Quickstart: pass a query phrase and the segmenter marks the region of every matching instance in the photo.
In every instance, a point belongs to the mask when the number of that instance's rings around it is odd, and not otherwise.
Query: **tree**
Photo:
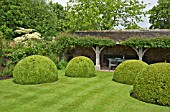
[[[62,5],[57,2],[56,3],[52,3],[52,1],[48,4],[51,6],[52,10],[55,14],[57,19],[57,31],[64,31],[68,29],[68,24],[66,22],[66,17],[67,13],[65,9]]]
[[[2,31],[5,37],[8,38],[12,38],[16,35],[14,31],[15,30],[19,27],[28,28],[34,29],[42,34],[42,36],[52,36],[56,35],[57,31],[57,18],[55,14],[48,3],[47,4],[46,0],[1,0],[0,3],[0,8],[1,6],[0,13],[0,31]]]
[[[149,22],[153,25],[150,26],[150,28],[158,29],[156,28],[161,29],[169,29],[170,27],[170,1],[168,0],[159,0],[158,3],[158,5],[153,7],[148,13],[150,14],[150,18]]]
[[[21,2],[25,4],[27,3],[23,1],[25,0],[13,0],[15,1],[7,0],[1,0],[0,5],[1,9],[0,10],[0,31],[2,31],[4,35],[4,37],[5,35],[7,39],[8,38],[14,35],[13,29],[14,29],[18,26],[22,26],[23,22],[24,22],[23,19],[23,18],[27,16],[25,14],[21,12],[22,8],[21,6],[22,6]]]
[[[25,9],[25,14],[26,12],[27,17],[25,21],[26,21],[26,24],[24,25],[28,26],[23,28],[30,28],[37,29],[35,30],[43,35],[41,36],[55,36],[57,32],[57,19],[54,12],[51,9],[50,5],[45,2],[45,0],[30,0],[33,1],[29,3],[31,4],[28,4],[27,9]],[[29,1],[31,1],[29,0],[27,0]]]
[[[67,17],[69,18],[68,24],[69,22],[70,28],[70,29],[74,31],[77,30],[106,30],[115,29],[115,27],[120,26],[122,26],[126,28],[132,28],[138,24],[135,23],[142,21],[141,18],[144,13],[143,9],[145,8],[145,4],[142,3],[144,2],[140,2],[137,0],[123,0],[125,1],[119,0],[79,0],[79,1],[75,3],[74,0],[70,0],[67,4],[67,9],[68,13]]]

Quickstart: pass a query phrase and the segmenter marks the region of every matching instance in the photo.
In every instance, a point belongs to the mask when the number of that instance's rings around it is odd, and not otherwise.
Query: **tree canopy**
[[[58,2],[54,3],[52,1],[48,4],[51,6],[53,12],[55,13],[57,21],[57,31],[66,31],[69,27],[67,26],[69,26],[66,21],[67,19],[66,20],[67,11],[65,9],[65,7],[64,7],[60,4]]]
[[[159,29],[169,29],[170,27],[170,1],[168,0],[159,0],[158,3],[158,5],[153,7],[148,13],[150,14],[150,20],[149,20],[152,25],[151,24],[150,28]]]
[[[77,4],[76,2],[75,4],[75,0],[70,0],[68,3],[67,7],[69,20],[68,22],[70,26],[70,29],[74,30],[72,31],[79,30],[108,30],[113,29],[117,26],[122,26],[126,28],[134,28],[138,27],[136,23],[142,21],[141,18],[144,13],[146,13],[142,10],[144,9],[146,5],[142,2],[140,2],[137,0],[92,0],[78,0]]]
[[[59,32],[65,31],[69,31],[73,32],[77,30],[107,30],[114,29],[117,27],[122,27],[130,29],[139,28],[137,22],[142,21],[141,16],[146,13],[142,10],[145,8],[145,4],[136,0],[99,0],[78,0],[75,4],[75,0],[70,0],[65,7],[57,3],[50,2],[46,0],[1,0],[0,3],[0,31],[4,33],[5,38],[12,39],[18,35],[14,32],[18,27],[29,29],[35,29],[37,32],[41,33],[43,37],[54,36]]]
[[[34,29],[39,32],[44,36],[55,36],[57,32],[62,30],[59,27],[63,26],[59,24],[58,19],[61,19],[56,14],[54,11],[54,7],[50,6],[49,3],[46,2],[46,0],[1,0],[0,3],[0,8],[1,6],[0,13],[0,31],[2,31],[3,32],[5,37],[7,38],[11,38],[16,35],[14,31],[15,29],[16,31],[17,27],[29,28]],[[63,11],[61,10],[64,10],[61,5],[57,4],[55,4],[55,10],[59,9],[58,12],[58,13]]]

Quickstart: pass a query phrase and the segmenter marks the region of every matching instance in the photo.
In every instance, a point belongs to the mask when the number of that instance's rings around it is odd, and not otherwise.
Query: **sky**
[[[145,29],[149,28],[150,25],[149,21],[149,17],[148,19],[149,15],[146,16],[148,17],[144,17],[142,18],[143,22],[138,23],[139,26],[143,28],[147,28]],[[157,5],[157,1],[159,0],[143,0],[144,1],[144,3],[148,4],[145,10],[146,10],[146,11],[150,9],[154,6]],[[66,6],[66,2],[70,1],[68,0],[52,0],[53,2],[57,2],[62,5],[65,6]],[[141,0],[139,0],[139,1],[143,1]]]

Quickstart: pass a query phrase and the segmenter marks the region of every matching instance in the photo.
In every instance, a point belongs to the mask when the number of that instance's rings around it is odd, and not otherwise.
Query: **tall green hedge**
[[[2,40],[3,36],[1,31],[0,33],[0,76],[2,73],[2,67],[1,69],[2,63],[2,57],[3,53],[2,48],[3,47],[2,44]]]
[[[140,72],[140,71],[148,66],[145,62],[138,60],[129,60],[125,61],[119,65],[118,66],[115,70],[114,72],[113,79],[113,80],[121,83],[128,84],[132,85],[133,84],[138,72]]]
[[[0,60],[2,58],[2,54],[3,54],[2,50],[3,46],[2,42],[3,38],[3,34],[4,33],[0,32]]]
[[[155,64],[150,65],[145,69],[144,69],[140,72],[136,78],[135,83],[133,89],[133,96],[140,100],[151,103],[153,103],[161,105],[170,106],[170,63],[157,63]]]

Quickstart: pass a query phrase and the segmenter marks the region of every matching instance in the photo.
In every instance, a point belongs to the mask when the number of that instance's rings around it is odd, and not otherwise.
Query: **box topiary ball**
[[[65,72],[65,76],[74,77],[88,77],[86,78],[90,77],[94,77],[95,75],[95,68],[94,64],[91,59],[88,58],[83,56],[80,56],[76,57],[69,61],[69,62],[66,68]]]
[[[140,73],[140,71],[148,66],[145,62],[138,60],[128,60],[126,61],[125,61],[118,65],[115,70],[113,76],[113,81],[120,82],[120,83],[132,85],[134,82],[136,76],[139,71]]]
[[[138,99],[147,102],[162,105],[166,106],[170,106],[170,63],[157,63],[155,64],[149,65],[148,67],[140,72],[136,78],[133,89],[133,96]]]
[[[15,67],[13,72],[14,82],[20,84],[35,84],[48,83],[53,82],[59,79],[58,78],[57,68],[53,61],[50,59],[44,56],[37,55],[33,55],[25,58],[18,62]]]

